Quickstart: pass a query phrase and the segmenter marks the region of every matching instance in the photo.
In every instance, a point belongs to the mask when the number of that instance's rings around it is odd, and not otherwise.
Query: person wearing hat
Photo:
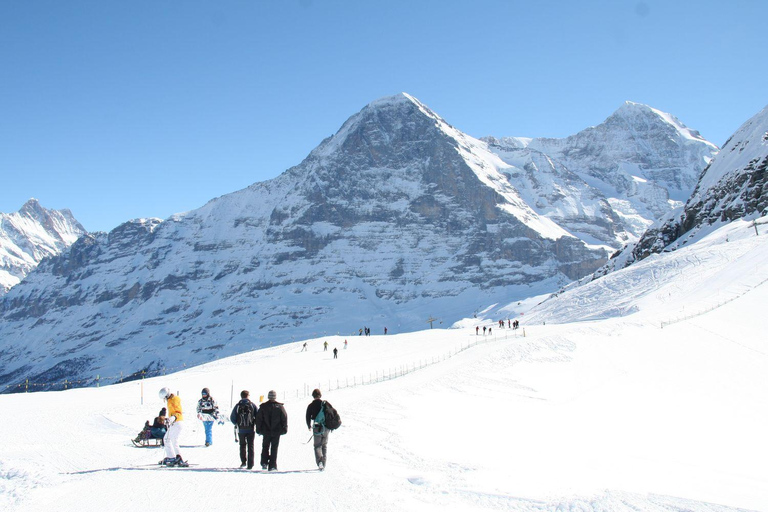
[[[216,402],[210,394],[209,388],[202,388],[202,396],[197,405],[197,417],[203,422],[205,433],[205,446],[207,447],[212,444],[212,427],[216,419],[218,419],[219,411]]]
[[[256,434],[263,436],[262,443],[261,464],[262,470],[277,471],[277,458],[280,436],[287,433],[287,414],[282,403],[276,402],[277,394],[273,389],[268,392],[268,401],[261,405],[258,411],[256,419]]]
[[[182,430],[183,420],[183,415],[180,397],[173,394],[169,388],[165,387],[159,391],[159,397],[167,402],[167,408],[168,416],[166,420],[168,424],[168,429],[164,438],[164,445],[166,458],[160,463],[169,466],[188,466],[187,462],[183,460],[180,454],[179,444],[178,440]]]

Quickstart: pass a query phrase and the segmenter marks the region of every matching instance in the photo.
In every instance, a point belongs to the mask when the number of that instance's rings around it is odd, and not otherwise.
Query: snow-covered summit
[[[5,294],[9,289],[17,284],[46,257],[56,255],[68,247],[86,232],[68,209],[56,210],[49,210],[41,206],[37,199],[31,198],[17,212],[9,214],[0,213],[0,295]]]
[[[602,269],[596,275],[601,275],[643,259],[655,253],[672,250],[699,238],[719,226],[737,219],[753,219],[765,216],[768,209],[768,123],[768,106],[741,126],[729,139],[721,150],[704,171],[695,189],[683,208],[671,213],[651,228],[635,243],[628,245]]]
[[[671,114],[659,110],[647,105],[630,101],[626,101],[609,119],[613,118],[623,120],[630,129],[636,129],[640,123],[654,123],[659,119],[666,123],[683,138],[703,143],[715,151],[719,151],[716,145],[708,141],[696,130],[691,129],[681,122],[678,118]]]

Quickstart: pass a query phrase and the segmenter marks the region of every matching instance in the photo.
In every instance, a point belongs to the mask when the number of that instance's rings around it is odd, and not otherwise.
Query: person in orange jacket
[[[164,438],[164,445],[166,457],[159,463],[168,466],[180,466],[185,467],[189,464],[181,458],[178,440],[182,430],[183,420],[183,415],[180,397],[173,394],[169,388],[165,387],[160,390],[159,395],[161,399],[167,401],[167,410],[168,416],[166,421],[168,422],[168,429]]]

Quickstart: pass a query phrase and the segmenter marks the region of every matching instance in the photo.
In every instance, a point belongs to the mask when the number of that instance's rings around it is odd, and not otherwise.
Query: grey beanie
[[[276,399],[277,397],[276,391],[272,390],[271,389],[268,393],[268,399],[271,400]]]

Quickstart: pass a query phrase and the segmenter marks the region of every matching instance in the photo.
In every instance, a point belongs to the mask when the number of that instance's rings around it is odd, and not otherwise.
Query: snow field
[[[308,352],[300,352],[303,341],[232,357],[164,377],[100,388],[0,396],[0,405],[12,414],[0,427],[5,444],[0,463],[0,510],[136,510],[159,506],[192,511],[252,507],[268,510],[474,511],[479,510],[768,510],[768,408],[768,346],[765,341],[768,288],[755,272],[768,268],[768,238],[751,236],[736,223],[691,246],[654,258],[632,274],[619,271],[632,286],[600,280],[552,299],[520,317],[526,336],[505,338],[492,318],[485,321],[499,337],[465,350],[468,340],[476,339],[473,320],[464,321],[461,328],[384,336],[348,337],[349,349],[343,350],[343,337],[326,337],[308,341]],[[274,388],[289,413],[289,433],[281,439],[277,474],[238,470],[239,458],[231,425],[214,427],[214,445],[205,449],[203,427],[193,414],[201,388],[207,386],[227,414],[243,387],[256,399]],[[185,412],[182,455],[197,466],[179,470],[150,466],[164,457],[161,449],[136,449],[129,441],[163,405],[156,392],[164,385],[180,392]],[[302,390],[319,386],[341,414],[344,426],[330,435],[327,472],[316,472],[303,413],[310,400]],[[452,352],[455,356],[387,381],[327,392],[328,382],[370,374]],[[703,313],[661,328],[659,319],[682,309]],[[730,299],[713,310],[719,293]],[[577,322],[592,315],[597,307],[602,318]],[[339,360],[331,359],[334,346],[339,347]]]

